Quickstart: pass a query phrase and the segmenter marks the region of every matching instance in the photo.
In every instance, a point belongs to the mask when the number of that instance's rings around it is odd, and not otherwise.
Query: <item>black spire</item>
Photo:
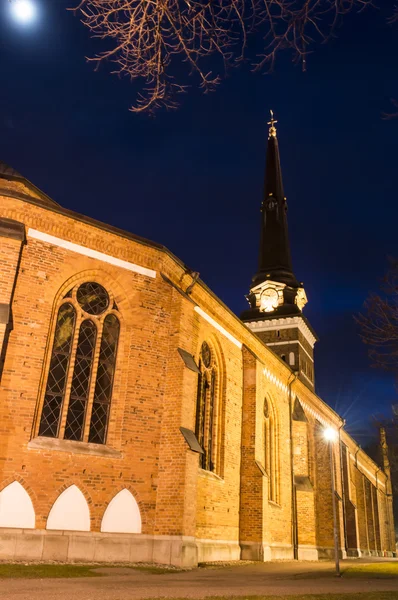
[[[241,319],[247,326],[254,333],[294,370],[298,372],[300,378],[310,389],[314,389],[313,347],[317,337],[302,311],[307,301],[303,284],[298,282],[293,271],[290,250],[287,221],[287,206],[284,194],[277,136],[272,110],[271,115],[266,162],[265,183],[265,193],[261,208],[261,225],[259,263],[257,272],[252,279],[250,291],[246,297],[251,307],[241,314]]]
[[[276,122],[271,111],[271,115],[266,162],[264,197],[261,208],[261,226],[258,271],[252,279],[252,284],[247,299],[251,308],[240,315],[243,321],[247,321],[274,318],[278,316],[292,316],[300,314],[302,309],[306,302],[306,298],[304,290],[296,278],[293,271],[289,243],[287,219],[287,206],[284,194],[277,136],[275,126]]]
[[[293,273],[288,234],[287,215],[287,205],[284,195],[279,150],[274,118],[271,110],[271,117],[267,151],[265,178],[265,194],[261,209],[261,224],[258,273],[253,277],[253,286],[257,285],[267,280],[279,282],[295,288],[301,287]]]

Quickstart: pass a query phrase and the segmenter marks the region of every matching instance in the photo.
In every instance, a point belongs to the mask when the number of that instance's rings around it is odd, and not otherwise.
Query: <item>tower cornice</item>
[[[260,333],[266,331],[270,331],[297,328],[302,334],[311,346],[312,348],[318,339],[318,338],[303,315],[298,315],[292,317],[269,319],[250,321],[245,322],[245,325],[254,333]]]

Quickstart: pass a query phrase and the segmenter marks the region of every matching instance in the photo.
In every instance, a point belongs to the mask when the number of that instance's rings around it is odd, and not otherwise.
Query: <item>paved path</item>
[[[280,562],[197,569],[186,572],[155,574],[123,568],[110,569],[105,567],[98,569],[111,575],[101,578],[61,579],[20,579],[0,580],[0,600],[131,600],[149,598],[199,598],[218,595],[238,596],[261,595],[288,595],[326,593],[349,593],[365,591],[396,591],[398,600],[398,579],[377,579],[369,580],[363,577],[356,579],[338,579],[333,576],[333,563],[307,563]]]

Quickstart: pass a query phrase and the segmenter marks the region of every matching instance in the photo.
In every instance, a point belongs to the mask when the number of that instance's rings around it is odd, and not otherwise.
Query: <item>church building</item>
[[[151,562],[189,568],[205,561],[296,559],[316,560],[334,555],[334,521],[340,557],[392,556],[395,546],[388,450],[383,440],[383,466],[376,465],[344,429],[345,421],[314,393],[314,345],[318,338],[303,313],[307,300],[304,287],[293,270],[276,127],[272,117],[269,131],[258,265],[247,296],[249,307],[239,318],[182,261],[163,246],[61,207],[12,168],[0,163],[0,559],[75,562]]]

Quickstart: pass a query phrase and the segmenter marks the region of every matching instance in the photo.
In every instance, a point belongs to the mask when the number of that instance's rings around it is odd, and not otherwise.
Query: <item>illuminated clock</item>
[[[260,300],[260,309],[265,312],[271,312],[277,307],[279,303],[278,298],[278,293],[276,289],[271,287],[268,287],[262,292]]]

